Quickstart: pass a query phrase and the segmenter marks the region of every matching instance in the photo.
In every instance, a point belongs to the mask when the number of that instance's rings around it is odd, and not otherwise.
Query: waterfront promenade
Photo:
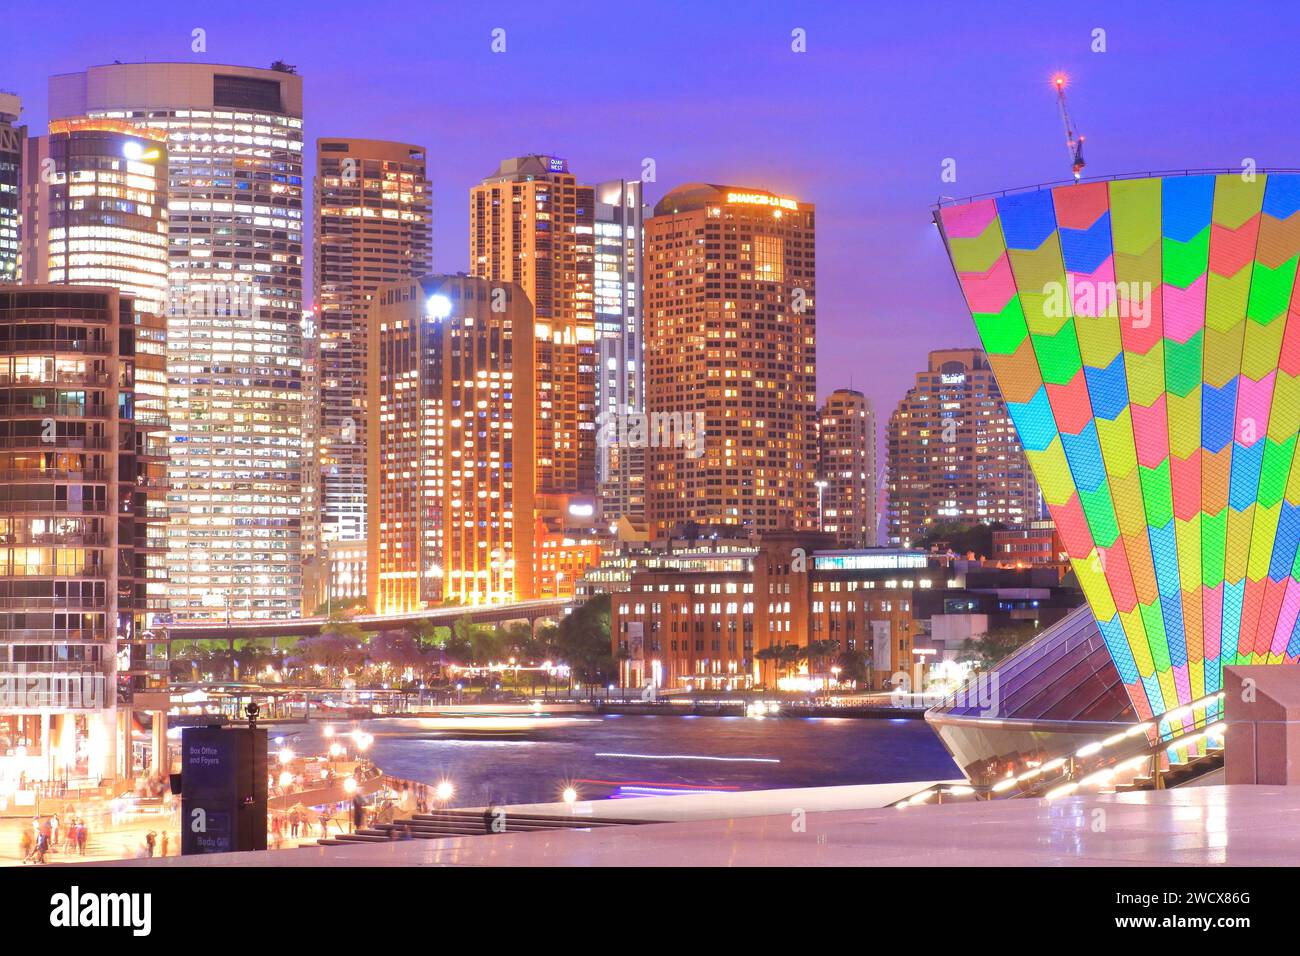
[[[305,848],[287,852],[244,853],[130,862],[126,865],[171,866],[821,866],[1293,866],[1300,862],[1300,788],[1242,786],[1205,787],[1041,800],[1012,800],[884,809],[806,812],[801,823],[784,791],[768,791],[768,799],[788,806],[782,812],[759,816],[730,816],[646,825]],[[624,816],[634,815],[632,801],[613,801]]]

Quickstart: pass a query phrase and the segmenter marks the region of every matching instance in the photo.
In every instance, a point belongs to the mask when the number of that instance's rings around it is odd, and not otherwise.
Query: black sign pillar
[[[181,814],[182,854],[186,855],[267,849],[267,731],[260,727],[186,727],[182,732]]]

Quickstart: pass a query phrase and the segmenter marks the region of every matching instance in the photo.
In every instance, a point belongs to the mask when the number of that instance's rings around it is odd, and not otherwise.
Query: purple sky
[[[1067,178],[1070,170],[1049,78],[1058,68],[1071,75],[1071,112],[1086,138],[1090,174],[1242,164],[1298,166],[1296,112],[1300,97],[1296,52],[1300,10],[1293,3],[1237,4],[1191,0],[1173,3],[779,3],[644,2],[495,4],[441,3],[424,0],[228,2],[213,10],[158,0],[7,2],[0,85],[23,96],[29,126],[44,126],[47,75],[119,60],[193,60],[263,66],[278,58],[296,65],[305,82],[307,137],[357,135],[427,144],[435,205],[435,267],[443,272],[467,269],[467,189],[505,157],[535,151],[564,156],[581,181],[639,176],[643,157],[655,158],[658,176],[647,190],[651,202],[684,181],[707,181],[769,188],[818,206],[819,392],[852,383],[873,397],[882,425],[932,348],[976,343],[975,335],[929,215],[935,199]],[[207,55],[189,50],[194,27],[207,29]],[[507,53],[490,53],[490,33],[505,28]],[[807,53],[791,52],[791,30],[807,31]],[[957,182],[940,181],[941,162],[956,159]],[[1106,53],[1090,52],[1094,28],[1106,30]]]

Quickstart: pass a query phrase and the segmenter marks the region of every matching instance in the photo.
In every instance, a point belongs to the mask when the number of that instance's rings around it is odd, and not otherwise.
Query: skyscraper
[[[21,101],[16,95],[0,91],[0,283],[15,282],[19,279],[20,216],[23,162],[26,127],[16,125],[21,112]]]
[[[596,490],[596,341],[594,301],[594,188],[578,184],[563,158],[531,155],[502,161],[497,172],[470,190],[470,270],[473,275],[519,285],[535,308],[535,386],[537,390],[534,431],[537,493],[594,495]]]
[[[644,380],[642,320],[643,229],[644,211],[641,181],[613,180],[595,185],[595,257],[594,286],[597,353],[595,391],[598,426],[627,414],[644,411]],[[599,441],[600,434],[618,436],[619,429],[599,430],[596,466],[602,518],[608,522],[626,516],[638,522],[644,521],[644,450]]]
[[[863,393],[850,389],[839,389],[829,395],[819,414],[819,450],[818,463],[819,518],[822,530],[835,535],[837,545],[842,548],[865,548],[875,546],[877,539],[876,478],[876,418],[871,402]]]
[[[118,119],[82,118],[51,121],[49,135],[28,137],[26,169],[46,171],[46,175],[32,175],[24,186],[23,270],[25,283],[111,286],[134,298],[136,310],[163,318],[168,307],[168,161],[166,132]]]
[[[317,140],[315,194],[314,269],[315,320],[318,332],[318,424],[315,435],[320,540],[364,540],[366,528],[365,470],[366,416],[366,308],[377,288],[384,283],[423,276],[431,270],[431,197],[423,146],[363,139],[321,138]],[[318,515],[305,514],[304,521],[315,521]]]
[[[370,418],[368,453],[368,595],[376,612],[391,613],[416,609],[449,598],[468,604],[497,603],[533,597],[534,474],[532,466],[534,409],[532,307],[517,285],[464,276],[431,276],[382,286],[369,309],[368,413]]]
[[[264,69],[194,63],[150,63],[101,66],[50,78],[51,118],[117,119],[167,131],[170,166],[170,294],[168,356],[171,445],[169,473],[170,604],[176,617],[194,619],[289,617],[299,614],[302,459],[302,80],[286,66]]]
[[[795,199],[745,187],[692,184],[676,188],[659,201],[646,225],[645,288],[646,428],[642,431],[648,464],[647,517],[653,531],[661,537],[677,523],[733,524],[752,531],[816,527],[815,207]]]
[[[889,506],[889,544],[911,546],[938,524],[1001,523],[1017,527],[1040,517],[1039,492],[984,351],[977,349],[947,349],[930,352],[927,370],[917,374],[915,382],[890,417],[888,436]]]
[[[130,710],[154,711],[154,760],[165,770],[166,657],[148,628],[163,596],[165,542],[161,535],[166,420],[158,387],[164,358],[162,319],[135,311],[133,300],[114,289],[22,284],[0,290],[0,588],[0,733],[10,743],[0,758],[0,778],[49,780],[66,775],[73,786],[153,768],[132,766]]]

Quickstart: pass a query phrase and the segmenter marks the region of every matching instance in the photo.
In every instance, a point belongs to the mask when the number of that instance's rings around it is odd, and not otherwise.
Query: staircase
[[[316,841],[316,846],[335,846],[362,843],[385,843],[398,840],[482,836],[505,832],[513,833],[576,829],[593,829],[651,823],[657,821],[606,818],[518,814],[502,809],[494,815],[472,810],[444,810],[414,815],[410,818],[380,824]]]

